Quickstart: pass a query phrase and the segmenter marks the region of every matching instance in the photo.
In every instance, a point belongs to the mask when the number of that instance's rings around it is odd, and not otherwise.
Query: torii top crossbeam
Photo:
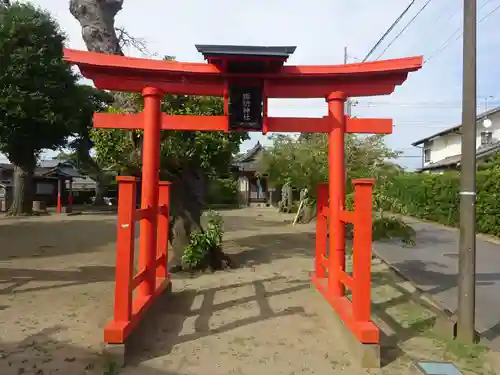
[[[323,65],[283,66],[283,62],[296,47],[197,46],[199,51],[203,53],[209,63],[190,63],[136,58],[66,49],[65,58],[68,62],[78,65],[82,74],[93,81],[97,88],[138,93],[146,86],[156,87],[167,93],[193,95],[224,96],[225,79],[243,78],[247,79],[256,78],[265,80],[268,98],[324,98],[334,90],[343,92],[347,97],[360,96],[386,95],[392,93],[396,85],[402,84],[406,79],[408,73],[420,69],[422,65],[422,57],[416,57],[342,65]],[[231,63],[239,60],[243,63],[251,60],[262,62],[268,66],[266,70],[254,72],[231,70]],[[281,50],[288,51],[286,55],[277,53]],[[277,65],[278,69],[271,69],[276,62],[281,63]],[[208,47],[220,47],[218,49]]]

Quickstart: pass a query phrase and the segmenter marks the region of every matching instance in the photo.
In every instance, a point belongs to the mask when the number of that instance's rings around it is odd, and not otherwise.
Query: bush
[[[428,174],[406,173],[392,177],[391,182],[379,187],[383,194],[398,200],[399,208],[390,208],[386,205],[383,209],[404,214],[418,218],[428,220],[455,227],[459,226],[460,206],[460,175],[455,172],[449,172],[442,174]],[[476,227],[478,232],[500,236],[500,170],[495,169],[477,172],[476,184],[477,188],[476,205]]]
[[[415,245],[415,240],[416,234],[414,229],[400,218],[392,215],[388,215],[383,211],[389,211],[403,213],[405,212],[405,208],[396,198],[386,195],[386,191],[381,188],[373,190],[373,210],[378,212],[378,214],[374,214],[372,222],[372,237],[373,241],[387,240],[392,239],[400,239],[404,245],[411,246]],[[346,195],[346,209],[350,211],[354,211],[354,191]],[[350,239],[353,235],[353,224],[346,224],[346,233]],[[384,186],[390,183],[385,179],[380,179],[377,186]]]
[[[189,245],[185,249],[182,258],[184,264],[191,269],[199,269],[207,267],[210,262],[210,255],[221,249],[223,234],[223,221],[222,217],[218,212],[210,210],[207,215],[208,219],[208,223],[204,231],[196,231],[191,233]]]
[[[412,246],[416,245],[415,240],[416,234],[414,229],[399,218],[392,216],[383,216],[381,217],[374,218],[372,225],[373,234],[372,235],[373,241],[376,241],[388,239],[399,238],[405,245]]]
[[[217,178],[209,182],[208,195],[207,199],[209,204],[236,204],[238,197],[238,182],[231,178]]]

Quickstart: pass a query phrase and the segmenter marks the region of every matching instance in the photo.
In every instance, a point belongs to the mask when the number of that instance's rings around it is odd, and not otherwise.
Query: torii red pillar
[[[160,141],[161,119],[161,101],[163,94],[159,89],[148,87],[143,90],[142,94],[144,98],[144,126],[143,149],[142,186],[142,192],[141,209],[155,208],[158,206],[159,190],[158,192],[159,177]],[[139,269],[143,269],[147,270],[146,282],[139,285],[138,293],[141,298],[147,298],[154,294],[155,288],[155,268],[157,233],[157,215],[150,215],[147,220],[142,220],[140,224],[140,245],[141,251],[139,257]]]
[[[343,211],[345,203],[345,164],[344,147],[345,125],[344,106],[346,99],[345,94],[341,92],[333,92],[327,96],[328,108],[328,117],[330,129],[329,134],[328,151],[329,173],[329,192],[330,202],[329,204],[330,214],[329,218],[330,230],[329,242],[331,269],[334,274],[338,270],[345,271],[345,225],[340,219],[340,213]],[[344,286],[340,281],[340,277],[330,278],[330,282],[335,284],[329,286],[335,296],[340,297],[345,295],[345,290]]]

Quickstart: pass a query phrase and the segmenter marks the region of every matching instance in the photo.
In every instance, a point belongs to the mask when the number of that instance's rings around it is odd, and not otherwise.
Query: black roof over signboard
[[[242,56],[257,57],[280,58],[286,59],[295,52],[296,48],[295,46],[249,46],[227,45],[194,45],[197,49],[205,58],[229,56]]]

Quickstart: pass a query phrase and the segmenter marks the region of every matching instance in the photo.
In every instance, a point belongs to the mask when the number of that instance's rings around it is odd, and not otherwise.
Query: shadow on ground
[[[207,289],[202,291],[188,290],[164,295],[147,314],[138,330],[133,333],[129,342],[127,357],[131,365],[136,365],[153,358],[164,356],[170,353],[175,345],[226,332],[245,326],[271,319],[296,314],[305,315],[304,309],[299,306],[290,306],[281,311],[276,312],[270,307],[269,298],[278,295],[283,295],[310,288],[310,281],[298,280],[287,281],[288,287],[277,291],[267,292],[263,283],[276,281],[285,278],[277,277]],[[257,302],[260,311],[259,315],[240,319],[211,329],[209,323],[211,317],[218,312],[240,305],[247,304],[251,302]],[[214,304],[215,293],[230,289],[238,288],[252,285],[255,291],[254,295]],[[194,332],[183,333],[185,321],[191,317],[196,317],[194,325]],[[194,301],[197,296],[202,297],[202,303],[200,308],[193,308]]]
[[[112,281],[115,279],[115,267],[107,266],[88,266],[81,267],[76,270],[50,270],[30,269],[0,268],[0,295],[8,295],[14,292],[18,294],[37,291],[57,289],[72,286],[88,284],[97,282]],[[59,282],[63,284],[33,287],[32,288],[24,287],[31,282]],[[3,288],[1,284],[7,284]]]
[[[228,252],[238,265],[243,266],[256,266],[270,263],[276,260],[300,256],[298,257],[310,258],[312,263],[314,254],[315,238],[315,234],[297,232],[295,233],[259,234],[229,241],[227,248]]]
[[[414,303],[416,297],[406,289],[397,284],[397,278],[390,270],[372,272],[372,288],[383,287],[389,286],[397,296],[378,302],[372,302],[372,314],[375,316],[380,329],[381,337],[381,358],[382,366],[386,366],[405,355],[402,346],[408,341],[433,327],[436,321],[436,316],[432,315],[409,317],[410,323],[403,325],[390,311],[401,309]],[[423,310],[424,309],[415,304],[415,309]],[[412,313],[407,311],[407,315]]]
[[[400,273],[417,285],[421,289],[444,305],[451,311],[455,311],[458,295],[458,276],[456,273],[450,274],[450,270],[448,266],[438,262],[414,260],[407,260],[390,264]],[[489,299],[488,295],[494,293],[500,280],[500,273],[476,272],[476,293],[478,306],[479,308],[481,300],[485,301]],[[488,310],[483,308],[477,310],[477,319],[482,322],[481,336],[491,341],[500,339],[500,319],[496,316],[492,318]],[[490,309],[497,309],[493,300]],[[495,343],[493,347],[498,347],[499,343]],[[445,272],[438,272],[440,268]]]
[[[224,216],[224,230],[227,232],[233,231],[237,231],[242,229],[249,230],[255,229],[261,231],[259,232],[265,231],[266,228],[273,228],[282,227],[286,224],[291,223],[291,220],[287,217],[285,217],[281,220],[272,220],[266,219],[265,214],[259,214],[254,217],[252,217],[241,215],[230,215]]]
[[[16,221],[0,221],[0,236],[2,243],[0,250],[0,260],[8,260],[17,258],[36,257],[46,257],[91,252],[102,246],[115,242],[116,236],[116,220],[114,216],[105,217],[94,220],[77,216],[65,218],[41,218],[37,217]]]
[[[54,335],[71,328],[63,326],[54,326],[30,336],[21,342],[13,343],[0,341],[0,374],[56,374],[114,375],[118,373],[116,366],[99,353],[90,351],[67,342],[54,339]],[[140,375],[181,375],[180,373],[154,369],[142,366],[140,370]]]
[[[412,275],[411,280],[421,286],[428,294],[435,295],[454,287],[457,285],[458,275],[454,274],[438,272],[436,269],[450,270],[447,265],[438,262],[414,260],[409,260],[391,264],[404,275]],[[476,283],[478,286],[493,285],[495,282],[500,280],[500,273],[482,273],[478,272],[476,275]],[[428,268],[430,267],[435,269]]]

